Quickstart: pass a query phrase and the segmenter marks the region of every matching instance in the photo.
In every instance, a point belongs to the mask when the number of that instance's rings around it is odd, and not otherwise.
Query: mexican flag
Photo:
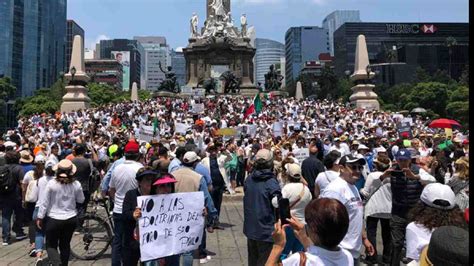
[[[263,104],[261,100],[260,95],[258,92],[254,97],[253,104],[249,106],[246,110],[244,115],[244,119],[251,115],[252,114],[257,113],[257,114],[262,110]]]
[[[155,136],[157,132],[158,124],[158,120],[156,116],[153,121],[153,135]]]

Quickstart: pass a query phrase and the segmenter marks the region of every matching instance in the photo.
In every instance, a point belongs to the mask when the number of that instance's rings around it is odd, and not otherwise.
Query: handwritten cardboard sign
[[[191,127],[192,126],[183,123],[175,122],[175,132],[182,134],[186,134],[186,133]]]
[[[191,192],[189,193],[175,193],[162,195],[142,196],[137,198],[137,206],[141,206],[142,217],[139,220],[139,237],[141,261],[147,261],[183,253],[197,249],[201,242],[204,225],[204,216],[202,215],[204,207],[204,196],[203,192]]]
[[[197,114],[199,114],[204,112],[204,108],[205,108],[204,104],[200,103],[198,104],[192,104],[192,107],[191,112]]]
[[[310,154],[309,153],[309,148],[299,148],[301,149],[297,149],[293,150],[294,157],[298,160],[300,164],[307,158],[308,158]]]

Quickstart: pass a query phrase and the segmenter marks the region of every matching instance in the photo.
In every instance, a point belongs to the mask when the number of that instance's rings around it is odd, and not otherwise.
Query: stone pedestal
[[[132,86],[131,97],[131,101],[137,101],[139,100],[138,95],[138,90],[137,83],[135,82],[133,82]]]
[[[61,112],[71,112],[76,111],[81,109],[84,110],[90,108],[90,99],[87,95],[87,91],[88,89],[81,85],[68,85],[66,87],[67,93],[63,97],[63,102],[61,105]]]
[[[373,88],[376,86],[372,84],[360,84],[350,88],[353,92],[349,99],[354,104],[356,108],[360,108],[370,110],[378,110],[380,109],[380,105],[377,99],[379,99],[378,98],[377,94],[373,92]]]
[[[303,96],[302,85],[300,81],[298,81],[296,86],[295,99],[298,100],[303,99]]]
[[[63,102],[61,105],[61,112],[69,112],[76,111],[82,109],[84,110],[90,108],[90,99],[87,94],[88,89],[86,87],[87,83],[90,79],[85,72],[84,55],[84,49],[81,35],[74,36],[72,51],[71,60],[69,71],[65,76],[65,77],[69,84],[66,88],[66,93],[63,97]]]
[[[350,89],[354,92],[350,97],[351,104],[358,108],[373,110],[379,110],[380,106],[377,94],[373,92],[374,84],[370,84],[370,80],[375,76],[375,73],[370,71],[369,65],[369,61],[367,47],[365,37],[364,35],[359,35],[357,39],[356,49],[355,54],[355,63],[354,72],[351,76],[350,79],[358,84]]]

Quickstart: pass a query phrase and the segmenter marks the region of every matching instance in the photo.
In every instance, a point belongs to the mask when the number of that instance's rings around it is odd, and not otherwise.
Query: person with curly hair
[[[433,231],[437,228],[443,226],[456,226],[464,228],[467,226],[460,208],[456,206],[454,193],[449,186],[438,183],[429,184],[424,188],[420,198],[420,202],[415,205],[409,212],[408,217],[412,222],[407,225],[406,232],[406,243],[407,257],[413,260],[410,265],[418,265],[421,253],[424,247],[428,245]]]
[[[456,203],[462,211],[469,207],[469,157],[461,157],[455,161],[454,165],[455,171],[453,176],[447,184],[453,191],[456,197]]]

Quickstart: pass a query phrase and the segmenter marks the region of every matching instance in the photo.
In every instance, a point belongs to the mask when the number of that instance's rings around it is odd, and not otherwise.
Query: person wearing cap
[[[109,194],[110,198],[114,201],[113,215],[114,225],[114,237],[112,243],[112,266],[121,265],[122,261],[123,244],[125,220],[124,216],[122,212],[123,208],[123,201],[127,192],[138,187],[138,184],[135,178],[138,170],[144,166],[139,162],[140,156],[139,149],[139,145],[136,141],[132,140],[124,146],[125,161],[114,169],[111,175]]]
[[[390,232],[390,222],[392,203],[392,198],[390,180],[386,179],[382,182],[379,177],[390,167],[390,159],[386,156],[379,155],[374,161],[375,171],[370,173],[368,176],[364,186],[360,191],[361,196],[363,196],[365,202],[364,211],[364,216],[366,223],[367,237],[374,247],[375,253],[373,256],[367,255],[364,260],[368,263],[377,263],[377,227],[380,220],[382,232],[383,250],[383,262],[388,264],[390,261],[391,243]]]
[[[171,161],[168,167],[168,173],[175,172],[173,171],[177,170],[182,167],[182,161],[183,157],[187,151],[185,147],[181,147],[181,146],[177,148],[175,153],[176,155],[176,157],[172,160]]]
[[[39,208],[44,200],[46,192],[46,186],[50,180],[54,179],[55,175],[53,168],[57,163],[52,160],[47,160],[45,163],[44,176],[38,179],[37,184],[37,191],[38,197],[37,195],[38,200],[36,202],[34,211],[32,216],[32,220],[36,222],[39,210]],[[34,252],[36,255],[36,265],[39,265],[42,260],[42,256],[45,242],[45,234],[44,230],[36,227],[35,234],[35,239]]]
[[[311,192],[308,188],[302,181],[301,167],[297,164],[293,163],[285,164],[285,173],[287,182],[282,189],[282,198],[289,199],[290,209],[291,216],[299,220],[301,223],[306,224],[304,215],[306,207],[312,198]],[[290,227],[285,228],[286,236],[286,245],[281,255],[281,259],[288,257],[290,253],[294,253],[304,251],[303,245],[298,240]],[[279,207],[277,198],[273,198],[272,203],[275,208]]]
[[[419,263],[420,266],[435,266],[439,265],[448,266],[453,266],[470,265],[469,256],[469,232],[466,230],[456,226],[441,226],[433,231],[428,245],[422,250]]]
[[[423,189],[423,185],[421,181],[419,166],[411,163],[412,160],[410,151],[406,149],[400,149],[395,156],[397,162],[392,167],[388,169],[379,177],[382,182],[385,178],[390,178],[392,194],[392,203],[391,220],[390,222],[392,243],[391,248],[391,266],[398,266],[402,257],[402,249],[404,245],[405,237],[405,230],[408,223],[407,216],[408,212],[418,201]]]
[[[422,251],[425,246],[428,245],[432,232],[437,228],[443,226],[456,226],[462,228],[467,229],[467,224],[464,219],[463,213],[455,203],[455,195],[449,186],[438,183],[435,183],[426,185],[420,197],[420,202],[415,205],[410,211],[408,217],[411,222],[408,225],[406,229],[406,243],[407,257],[418,262]]]
[[[37,185],[38,179],[42,177],[44,173],[45,156],[42,154],[38,154],[34,160],[35,168],[25,174],[22,183],[22,198],[23,206],[26,210],[25,214],[26,216],[24,221],[29,223],[28,232],[31,248],[30,253],[29,251],[30,256],[34,257],[34,253],[35,233],[35,223],[32,219],[37,199]],[[27,193],[29,197],[26,198]]]
[[[334,180],[339,177],[339,168],[340,168],[338,163],[341,157],[341,153],[336,150],[333,150],[324,157],[323,161],[326,171],[319,173],[315,181],[314,198],[318,198],[320,194],[324,191],[328,184]]]
[[[314,140],[310,142],[309,148],[309,152],[310,156],[304,160],[301,165],[303,178],[305,179],[311,192],[314,198],[315,186],[315,181],[320,172],[321,173],[325,171],[324,166],[322,162],[317,158],[318,152],[317,142]]]
[[[123,154],[123,148],[119,147],[116,152],[115,151],[113,157],[112,161],[113,161],[103,178],[100,187],[101,193],[104,198],[108,193],[110,187],[109,187],[112,174],[112,173],[116,167],[124,162],[125,162],[126,158]]]
[[[182,167],[170,173],[172,175],[176,178],[175,188],[177,193],[202,191],[204,193],[205,203],[203,207],[207,208],[208,217],[207,218],[207,223],[204,230],[203,239],[199,248],[199,258],[201,263],[206,263],[208,259],[207,251],[205,250],[206,242],[206,233],[205,235],[206,228],[209,233],[213,233],[213,228],[212,226],[217,218],[217,211],[208,190],[208,186],[205,178],[194,170],[200,159],[195,151],[187,151],[182,158]],[[183,264],[186,266],[192,265],[193,258],[192,251],[183,254]]]
[[[149,167],[143,167],[138,170],[134,179],[138,182],[138,187],[130,190],[126,192],[123,203],[123,208],[122,212],[124,221],[123,257],[123,265],[137,265],[140,257],[139,240],[134,238],[135,230],[137,226],[137,222],[141,215],[136,215],[137,211],[142,207],[137,205],[137,198],[140,196],[145,196],[153,194],[152,191],[152,186],[158,177],[158,173],[154,171]]]
[[[46,243],[49,261],[52,265],[68,265],[70,253],[70,244],[74,230],[78,224],[76,205],[84,202],[84,196],[80,183],[74,179],[74,174],[77,168],[70,160],[64,159],[52,168],[56,173],[56,178],[50,181],[46,186],[45,194],[38,211],[36,223],[37,227],[45,231],[46,239]],[[58,245],[60,251],[58,255]],[[46,219],[46,223],[42,222]]]
[[[363,204],[358,190],[355,185],[361,176],[361,172],[365,163],[365,159],[355,157],[352,155],[346,155],[341,158],[339,162],[340,166],[340,177],[331,182],[322,193],[320,197],[323,198],[331,198],[339,200],[346,208],[350,219],[348,232],[340,244],[341,247],[346,249],[352,254],[354,261],[354,265],[359,265],[360,251],[363,243],[368,254],[372,256],[375,252],[374,248],[366,236],[363,224],[364,219],[363,214]]]
[[[5,157],[6,165],[0,167],[0,174],[11,175],[11,178],[16,181],[15,186],[7,191],[0,193],[0,204],[2,215],[2,232],[3,246],[6,246],[10,244],[11,233],[9,232],[12,230],[16,233],[16,240],[22,240],[28,237],[23,233],[22,225],[24,214],[24,210],[22,207],[22,201],[21,182],[24,176],[23,166],[19,165],[20,157],[19,153],[12,151],[6,151]],[[11,227],[11,219],[14,212],[15,218],[12,229]]]
[[[281,190],[277,179],[273,171],[273,159],[271,151],[266,149],[261,149],[256,153],[253,167],[253,171],[246,179],[244,185],[244,196],[243,200],[244,214],[244,234],[247,238],[248,261],[248,265],[264,265],[272,249],[273,244],[272,235],[273,227],[276,221],[275,211],[271,202],[274,197],[281,198]]]

